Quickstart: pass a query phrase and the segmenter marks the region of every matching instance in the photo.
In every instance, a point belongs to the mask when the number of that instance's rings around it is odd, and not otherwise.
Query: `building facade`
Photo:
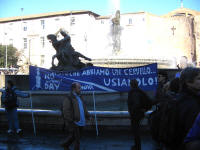
[[[200,60],[200,12],[184,8],[179,8],[163,16],[158,16],[145,12],[118,14],[118,16],[101,16],[90,11],[68,11],[16,17],[6,18],[0,18],[0,44],[7,45],[11,44],[21,52],[21,57],[19,63],[20,66],[29,65],[36,65],[40,67],[49,68],[51,67],[51,59],[55,52],[51,44],[46,38],[48,34],[54,34],[61,28],[65,29],[71,36],[72,45],[75,49],[77,51],[93,59],[94,65],[113,67],[126,67],[146,64],[154,62],[158,62],[159,67],[170,68],[176,68],[183,56],[187,57],[188,61],[193,63],[199,66]],[[58,35],[58,39],[62,39],[62,35]],[[115,49],[117,44],[118,50]],[[116,19],[118,19],[118,23],[116,23]]]

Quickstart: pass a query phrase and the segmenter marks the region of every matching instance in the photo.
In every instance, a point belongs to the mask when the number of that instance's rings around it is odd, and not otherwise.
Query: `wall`
[[[0,88],[4,88],[5,86],[5,75],[0,75]]]
[[[196,48],[197,62],[198,66],[200,66],[200,16],[196,16],[194,19],[195,25],[194,32],[195,30],[196,44]]]

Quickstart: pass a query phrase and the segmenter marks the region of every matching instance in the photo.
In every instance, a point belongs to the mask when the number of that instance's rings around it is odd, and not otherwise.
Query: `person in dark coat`
[[[84,126],[86,126],[86,119],[90,119],[90,114],[89,114],[83,99],[80,92],[81,92],[81,87],[80,83],[76,82],[73,82],[71,86],[71,92],[69,96],[64,99],[62,108],[65,124],[67,126],[69,134],[68,135],[66,139],[62,142],[61,141],[61,146],[64,147],[65,150],[69,150],[69,146],[73,143],[74,143],[74,150],[80,150],[80,141],[81,133],[83,129]]]
[[[163,88],[164,88],[164,84],[165,86],[168,81],[168,75],[166,71],[161,70],[160,72],[159,70],[158,77],[158,85],[155,96],[155,100],[154,104],[156,104],[163,100],[164,95],[165,97],[165,92]]]
[[[165,96],[164,96],[166,100],[170,100],[170,99],[174,100],[178,99],[179,95],[179,91],[180,87],[179,84],[180,86],[180,79],[178,78],[176,78],[172,80],[169,82],[169,87],[168,91],[165,92]]]
[[[138,82],[135,78],[134,80],[131,80],[130,85],[131,85],[131,89],[128,94],[128,111],[130,115],[132,129],[134,136],[134,140],[135,144],[136,145],[132,146],[131,150],[141,150],[141,141],[139,129],[140,127],[140,123],[144,116],[145,111],[146,111],[151,108],[151,102],[149,98],[146,94],[146,93],[141,90],[138,86]]]
[[[192,127],[196,118],[200,111],[200,70],[199,68],[187,67],[181,72],[180,81],[180,94],[177,107],[177,111],[178,119],[177,117],[178,133],[179,133],[177,139],[175,147],[177,147],[174,149],[182,149],[183,143],[184,143],[184,139],[187,135],[189,131]]]
[[[11,80],[8,80],[7,83],[7,88],[5,90],[1,91],[2,93],[1,99],[4,107],[5,107],[5,111],[7,116],[8,122],[8,126],[9,128],[7,132],[9,134],[11,134],[15,132],[18,134],[22,133],[22,129],[20,129],[19,124],[18,116],[17,111],[18,104],[17,99],[17,97],[26,98],[28,98],[30,96],[29,93],[27,93],[20,91],[16,88]]]

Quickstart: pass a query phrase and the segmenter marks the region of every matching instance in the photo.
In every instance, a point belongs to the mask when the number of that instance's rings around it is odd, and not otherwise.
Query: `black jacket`
[[[133,88],[129,91],[128,96],[128,110],[131,116],[137,115],[141,115],[141,118],[144,114],[144,112],[151,108],[151,101],[150,99],[145,92],[144,93],[141,89],[137,88]]]
[[[178,116],[178,128],[180,136],[180,142],[184,142],[183,141],[193,124],[195,120],[195,119],[200,111],[200,95],[198,95],[188,90],[185,90],[184,92],[180,94],[179,100],[177,108]]]

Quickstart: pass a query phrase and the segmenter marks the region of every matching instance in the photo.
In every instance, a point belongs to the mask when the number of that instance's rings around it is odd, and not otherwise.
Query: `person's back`
[[[6,109],[11,109],[18,106],[17,103],[17,96],[15,92],[16,88],[15,87],[8,89],[8,87],[5,91],[5,98],[2,98],[3,105],[4,105]]]
[[[128,111],[130,115],[132,130],[133,132],[135,145],[133,147],[132,145],[132,150],[141,150],[141,146],[140,131],[139,133],[140,127],[140,123],[144,116],[145,111],[146,111],[151,108],[151,104],[150,100],[146,94],[140,89],[139,89],[137,80],[133,79],[135,80],[131,80],[130,85],[131,85],[131,89],[128,94],[128,101],[127,99],[128,107]]]
[[[171,81],[166,83],[165,85],[168,87],[163,94],[161,100],[157,101],[156,105],[156,109],[150,114],[149,121],[152,138],[157,142],[157,149],[162,149],[163,146],[172,147],[176,141],[176,137],[174,136],[176,133],[176,109],[178,101],[179,95],[178,90],[179,92],[179,80],[180,79],[176,78]]]
[[[140,114],[144,114],[144,112],[148,110],[151,107],[149,97],[146,95],[147,94],[140,89],[138,88],[133,88],[129,91],[128,96],[128,108],[129,112],[131,115],[131,116],[135,114],[135,113]]]

